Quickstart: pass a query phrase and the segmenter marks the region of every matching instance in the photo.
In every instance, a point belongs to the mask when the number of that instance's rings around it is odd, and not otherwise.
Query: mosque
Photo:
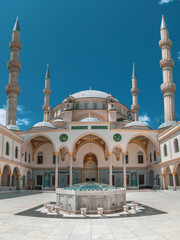
[[[43,113],[44,113],[43,121],[35,124],[24,133],[16,124],[17,100],[21,88],[18,84],[18,75],[21,68],[21,64],[19,60],[19,55],[21,48],[19,23],[17,18],[12,34],[12,40],[9,45],[11,54],[8,64],[9,76],[9,82],[5,89],[7,94],[7,103],[6,126],[0,125],[0,190],[19,189],[52,189],[90,181],[93,182],[131,189],[136,188],[151,188],[154,186],[165,189],[178,189],[180,185],[180,154],[179,149],[180,133],[180,122],[176,122],[174,95],[176,90],[176,86],[173,81],[173,70],[174,62],[171,58],[171,51],[172,43],[169,37],[168,29],[163,16],[162,17],[159,46],[162,52],[162,59],[160,62],[163,74],[163,81],[161,85],[161,89],[164,99],[164,122],[158,128],[154,130],[139,121],[138,89],[135,65],[133,65],[131,94],[132,92],[132,104],[130,108],[126,106],[116,98],[104,92],[90,89],[78,92],[68,96],[53,108],[50,105],[50,74],[48,65],[45,80]]]

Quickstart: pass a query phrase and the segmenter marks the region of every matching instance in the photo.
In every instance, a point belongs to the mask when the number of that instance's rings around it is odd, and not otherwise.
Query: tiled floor
[[[127,193],[127,200],[131,201],[135,200],[147,206],[163,211],[168,212],[168,214],[149,215],[145,216],[124,218],[89,219],[64,219],[60,218],[56,219],[15,215],[15,214],[35,207],[46,201],[55,201],[55,193],[41,193],[30,195],[15,193],[11,199],[8,192],[7,199],[0,192],[0,239],[12,240],[19,239],[35,240],[36,239],[47,239],[51,240],[55,239],[70,240],[94,240],[98,239],[107,240],[129,239],[133,240],[138,239],[146,240],[176,239],[180,239],[180,192],[161,191],[157,192],[146,191],[138,192],[131,191]]]

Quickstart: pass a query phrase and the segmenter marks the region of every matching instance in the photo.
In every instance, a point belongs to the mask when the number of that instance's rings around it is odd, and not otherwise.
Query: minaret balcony
[[[51,94],[51,89],[47,88],[46,87],[43,91],[44,94]]]
[[[19,85],[9,84],[8,84],[5,89],[6,89],[6,91],[7,95],[12,93],[17,94],[18,97],[19,94],[21,89]]]
[[[171,59],[163,59],[160,61],[160,65],[162,69],[166,67],[170,67],[173,68],[174,66],[174,61]]]
[[[133,87],[132,89],[131,87],[131,93],[134,94],[138,94],[139,93],[139,89],[137,87]]]
[[[14,47],[15,48],[18,49],[20,52],[22,45],[22,43],[21,42],[13,41],[14,42],[10,42],[9,45],[10,50],[12,51]]]
[[[175,93],[176,91],[176,85],[172,82],[167,82],[162,84],[161,85],[161,90],[164,95],[166,93],[169,92]]]
[[[169,46],[171,49],[172,45],[172,41],[169,39],[163,39],[159,41],[159,44],[160,48],[164,47],[165,46]]]
[[[131,110],[139,110],[139,108],[140,108],[138,104],[132,104],[131,106]]]
[[[7,64],[8,69],[11,70],[13,68],[20,70],[21,68],[21,62],[13,60],[13,61],[10,60]]]

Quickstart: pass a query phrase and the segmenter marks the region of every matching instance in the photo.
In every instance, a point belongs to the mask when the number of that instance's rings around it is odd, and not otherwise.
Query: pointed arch
[[[38,133],[36,134],[35,134],[30,137],[23,143],[22,148],[22,153],[24,153],[25,147],[26,147],[29,142],[30,144],[30,141],[37,137],[42,137],[40,136],[47,138],[52,144],[55,151],[56,151],[56,147],[55,143],[52,138],[51,138],[45,134],[43,133]]]
[[[153,143],[159,153],[159,146],[158,141],[157,141],[151,137],[147,134],[143,133],[139,133],[134,135],[133,135],[127,142],[125,146],[125,150],[126,152],[129,144],[130,144],[131,140],[132,140],[137,137],[141,136],[145,137],[151,141]]]

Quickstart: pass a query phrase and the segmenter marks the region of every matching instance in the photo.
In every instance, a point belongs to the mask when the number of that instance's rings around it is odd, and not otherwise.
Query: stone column
[[[21,175],[18,175],[17,178],[17,189],[20,190],[22,189],[22,182]]]
[[[58,159],[59,153],[57,152],[55,152],[56,159],[55,166],[55,191],[58,187],[58,163],[59,165]]]
[[[112,152],[110,152],[109,155],[109,185],[113,186],[112,185]]]
[[[0,188],[1,186],[2,173],[0,173]]]
[[[69,162],[70,160],[69,170],[70,172],[69,171],[70,177],[69,184],[71,187],[72,183],[72,152],[70,152],[69,155]]]
[[[12,176],[14,175],[10,174],[9,175],[9,188],[11,191],[12,183]]]
[[[176,178],[175,180],[176,173],[172,173],[173,178],[173,182],[174,190],[176,190]]]
[[[165,174],[162,174],[162,178],[163,188],[165,191]]]
[[[127,181],[126,178],[127,180],[126,175],[126,162],[125,155],[126,157],[126,152],[123,152],[123,187],[126,188],[127,186],[126,187],[127,183]]]

